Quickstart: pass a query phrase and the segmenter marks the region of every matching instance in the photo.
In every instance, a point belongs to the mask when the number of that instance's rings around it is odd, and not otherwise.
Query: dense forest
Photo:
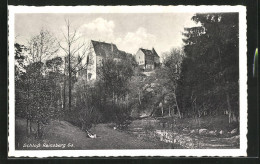
[[[104,60],[102,66],[97,70],[98,78],[94,81],[87,80],[87,69],[91,59],[90,46],[79,39],[76,31],[72,29],[69,21],[65,21],[67,29],[64,33],[63,41],[58,41],[52,33],[45,29],[41,30],[39,34],[31,38],[26,46],[15,42],[15,108],[16,116],[27,119],[27,133],[31,134],[31,123],[37,123],[37,137],[42,138],[42,128],[50,119],[65,120],[79,127],[83,130],[90,129],[94,124],[113,122],[117,124],[118,128],[125,129],[133,119],[144,116],[151,117],[172,117],[172,119],[195,118],[222,115],[229,115],[229,123],[239,121],[239,83],[238,14],[228,13],[210,14],[196,14],[191,18],[199,26],[183,29],[184,43],[183,48],[174,48],[160,57],[163,57],[161,66],[149,74],[140,70],[133,56],[117,63],[111,56]]]
[[[185,115],[195,115],[199,116],[207,114],[210,115],[226,113],[230,115],[230,121],[236,121],[239,115],[239,109],[238,98],[239,94],[238,90],[239,78],[239,64],[238,34],[238,14],[197,14],[191,19],[203,26],[185,29],[184,35],[186,36],[184,50],[186,56],[183,61],[180,80],[178,82],[178,100],[180,103],[182,111]]]

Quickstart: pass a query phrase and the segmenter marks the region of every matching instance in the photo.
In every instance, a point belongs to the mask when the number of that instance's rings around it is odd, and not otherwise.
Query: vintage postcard
[[[96,156],[100,157],[139,156],[191,156],[195,157],[204,156],[247,156],[247,71],[246,6],[79,6],[75,7],[49,6],[42,7],[24,6],[8,6],[9,44],[9,119],[8,153],[9,157],[89,157]]]

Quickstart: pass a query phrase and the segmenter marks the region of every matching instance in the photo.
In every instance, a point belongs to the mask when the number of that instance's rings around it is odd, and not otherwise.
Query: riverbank
[[[175,117],[166,117],[152,118],[150,117],[142,119],[135,120],[129,125],[128,132],[133,134],[136,136],[145,140],[155,140],[164,142],[172,145],[172,148],[179,149],[185,148],[192,149],[200,149],[235,148],[239,148],[240,138],[239,134],[238,123],[228,124],[228,117],[224,115],[220,116],[208,117],[196,118],[198,119],[191,118],[179,119]]]

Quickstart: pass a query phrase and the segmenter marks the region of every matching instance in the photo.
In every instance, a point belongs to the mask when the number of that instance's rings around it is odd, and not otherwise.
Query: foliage
[[[62,110],[62,105],[64,100],[63,97],[62,93],[64,92],[63,89],[63,83],[64,75],[62,74],[62,70],[61,70],[63,65],[63,61],[61,57],[56,57],[52,59],[46,61],[46,70],[47,68],[46,75],[47,73],[46,77],[48,80],[48,84],[50,88],[51,92],[52,99],[51,104],[51,112],[52,118],[60,119],[63,115],[64,113]]]
[[[108,108],[110,107],[112,111],[113,112],[108,115],[114,114],[109,119],[114,118],[117,123],[120,124],[124,121],[129,117],[131,111],[129,109],[129,94],[130,90],[129,86],[129,82],[134,73],[133,69],[133,65],[128,60],[116,61],[112,58],[108,58],[103,61],[102,67],[99,68],[98,71],[99,80],[98,85],[101,86],[104,91],[104,103],[107,107]]]
[[[30,56],[29,55],[31,63],[38,62],[42,62],[50,58],[54,55],[56,55],[59,49],[58,43],[55,37],[52,36],[54,35],[47,30],[43,29],[42,28],[39,34],[34,36],[29,40],[28,45],[28,49]]]
[[[18,43],[16,43],[14,44],[15,50],[15,81],[18,81],[19,80],[21,76],[25,71],[24,66],[25,68],[25,56],[26,58],[25,54],[27,50],[27,48],[25,46]]]
[[[186,115],[201,116],[202,114],[210,114],[219,113],[228,108],[228,104],[232,104],[233,111],[238,115],[238,46],[238,14],[232,13],[224,14],[226,13],[221,13],[217,14],[195,14],[192,18],[196,23],[200,23],[201,26],[189,28],[186,28],[183,34],[186,38],[183,40],[185,44],[184,49],[185,55],[186,55],[182,63],[181,76],[179,81],[177,95],[181,108],[182,112]]]
[[[36,122],[38,126],[37,129],[37,137],[41,137],[42,135],[41,129],[43,124],[47,123],[49,119],[54,118],[59,118],[61,113],[59,103],[60,87],[58,87],[60,76],[60,68],[63,62],[61,58],[59,57],[53,59],[47,60],[46,57],[52,57],[58,50],[57,46],[55,46],[55,40],[48,31],[41,30],[40,34],[33,37],[29,42],[28,48],[24,46],[17,43],[15,45],[15,59],[18,64],[16,67],[16,83],[15,81],[16,89],[16,98],[15,96],[16,111],[16,115],[27,119],[27,131],[29,135],[31,132],[31,126],[32,122]],[[46,61],[46,64],[41,61]],[[24,53],[28,52],[28,54]]]
[[[74,96],[73,97],[73,111],[67,111],[66,120],[80,127],[85,130],[90,128],[94,125],[101,122],[109,122],[111,121],[117,123],[117,125],[121,127],[125,126],[126,120],[129,119],[130,112],[129,102],[128,104],[129,81],[132,76],[133,72],[133,68],[130,62],[124,61],[116,61],[112,58],[108,58],[104,60],[102,66],[98,68],[98,79],[94,81],[95,80],[87,80],[87,71],[82,76],[78,77],[76,82],[74,83],[72,92]]]
[[[22,80],[23,87],[21,87],[20,92],[21,97],[18,97],[21,99],[16,99],[18,105],[20,100],[20,102],[24,100],[24,108],[20,108],[23,111],[17,111],[17,114],[21,113],[23,114],[19,116],[24,116],[25,118],[31,122],[37,122],[38,126],[38,131],[37,136],[40,137],[40,124],[42,124],[46,123],[49,118],[50,115],[49,110],[51,99],[51,93],[50,88],[48,82],[48,80],[43,77],[42,73],[44,64],[40,62],[36,62],[31,64],[26,67],[26,73],[23,75]],[[18,108],[16,109],[16,110],[20,109]]]
[[[149,132],[153,132],[155,130],[155,126],[149,123],[150,124],[147,124],[144,128],[144,130],[147,134]]]
[[[120,97],[120,96],[124,96],[128,90],[128,82],[133,75],[133,70],[132,65],[127,62],[129,61],[123,61],[117,62],[112,59],[114,58],[108,58],[104,60],[103,65],[103,66],[98,69],[98,74],[100,79],[104,84],[106,87],[105,89],[108,95],[112,97],[114,93],[114,95]]]
[[[95,94],[94,87],[95,87],[93,82],[91,81],[87,81],[87,76],[82,76],[84,77],[80,77],[74,85],[73,94],[74,92],[75,103],[75,107],[73,113],[75,113],[76,118],[74,120],[74,124],[81,127],[83,129],[88,129],[92,127],[92,124],[96,124],[100,122],[101,121],[101,117],[98,107],[97,109]]]

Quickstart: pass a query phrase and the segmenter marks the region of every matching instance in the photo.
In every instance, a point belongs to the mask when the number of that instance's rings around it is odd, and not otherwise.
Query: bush
[[[144,127],[145,132],[151,132],[155,130],[155,127],[153,125],[149,124]]]

